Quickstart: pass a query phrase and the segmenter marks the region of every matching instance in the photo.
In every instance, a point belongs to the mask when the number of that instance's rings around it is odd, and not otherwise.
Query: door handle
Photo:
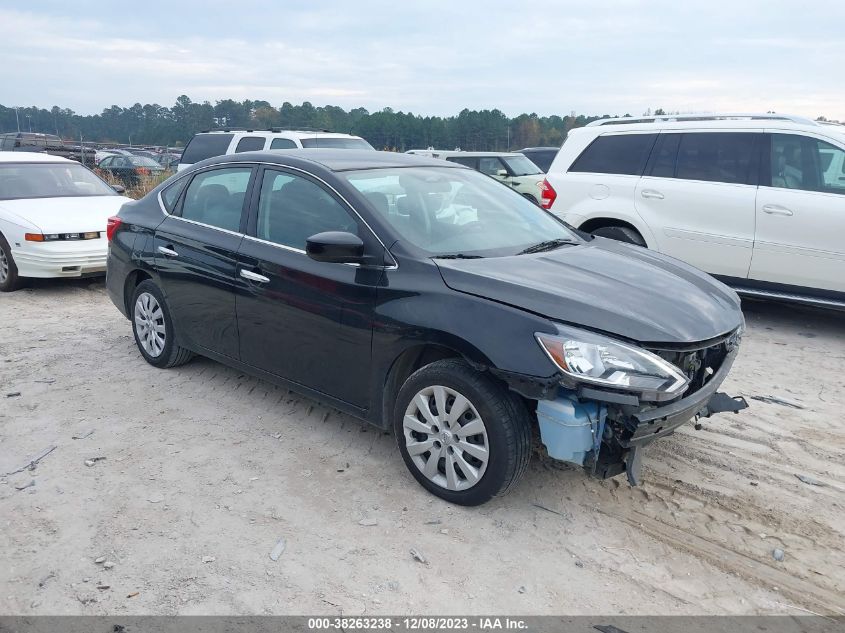
[[[263,275],[242,268],[240,271],[240,276],[248,280],[261,283],[267,283],[271,280],[269,278]]]
[[[793,211],[785,207],[778,205],[771,204],[767,204],[762,206],[762,210],[767,214],[774,215],[793,216]]]
[[[664,199],[664,195],[658,191],[649,189],[645,189],[641,191],[641,197],[648,199]]]
[[[163,255],[170,257],[178,257],[178,252],[169,248],[162,246],[158,246],[158,252]]]

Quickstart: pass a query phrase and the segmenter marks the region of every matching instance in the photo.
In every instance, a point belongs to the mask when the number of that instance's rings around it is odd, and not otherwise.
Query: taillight
[[[148,168],[140,167],[136,169],[136,173],[139,175],[148,175],[150,174],[150,170]]]
[[[556,198],[556,192],[547,179],[544,179],[541,185],[541,206],[545,209],[550,209],[552,206]]]
[[[121,218],[117,216],[113,216],[107,219],[107,231],[106,231],[108,242],[112,241],[114,235],[117,229],[121,226],[122,222]]]

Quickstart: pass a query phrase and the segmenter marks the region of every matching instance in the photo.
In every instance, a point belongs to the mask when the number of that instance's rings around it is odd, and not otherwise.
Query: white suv
[[[764,115],[710,115],[604,119],[571,131],[547,174],[541,204],[572,225],[595,235],[630,242],[677,257],[724,280],[745,295],[780,298],[827,306],[845,306],[845,127],[796,117],[768,114]]]
[[[367,141],[358,136],[330,132],[326,130],[312,130],[308,129],[286,130],[275,128],[264,130],[251,130],[231,128],[201,132],[195,135],[185,148],[178,166],[179,171],[193,164],[215,156],[252,151],[306,148],[362,149],[374,149]]]

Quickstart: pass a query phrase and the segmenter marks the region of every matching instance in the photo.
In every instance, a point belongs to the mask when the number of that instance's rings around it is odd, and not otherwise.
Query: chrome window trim
[[[187,219],[177,216],[170,216],[174,219],[177,219],[183,222],[189,223],[195,225],[216,230],[225,233],[239,237],[244,238],[245,234],[238,231],[233,231],[224,228],[203,223],[198,221]]]
[[[357,267],[378,268],[389,270],[399,269],[398,263],[376,232],[345,197],[330,184],[318,176],[300,168],[284,164],[262,161],[258,162],[236,162],[221,164],[209,165],[186,174],[182,177],[192,176],[203,171],[231,166],[265,166],[288,169],[301,173],[319,182],[335,194],[364,225],[380,244],[393,263],[379,266],[364,266],[354,263],[346,264]],[[232,234],[241,236],[248,239],[287,250],[307,255],[305,250],[280,244],[238,232],[233,232],[228,230],[170,214],[166,209],[161,196],[161,192],[173,185],[181,178],[177,178],[174,182],[157,192],[157,201],[164,216]]]

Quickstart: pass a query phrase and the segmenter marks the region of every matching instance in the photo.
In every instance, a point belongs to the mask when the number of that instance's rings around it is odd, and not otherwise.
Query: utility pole
[[[17,128],[18,133],[20,133],[20,125],[18,111],[18,107],[15,107],[16,120]]]

